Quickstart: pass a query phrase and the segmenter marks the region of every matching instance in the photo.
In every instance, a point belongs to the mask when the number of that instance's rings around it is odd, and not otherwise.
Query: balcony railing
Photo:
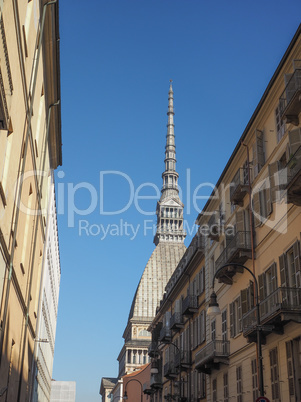
[[[164,377],[169,378],[173,378],[177,376],[177,369],[176,369],[174,361],[171,360],[171,361],[166,362],[164,365],[163,373]]]
[[[149,395],[153,394],[153,391],[150,384],[150,381],[146,382],[143,385],[143,393]]]
[[[214,212],[213,212],[208,222],[209,233],[208,236],[211,240],[215,240],[216,242],[219,238],[220,234],[220,222],[218,217],[218,213],[216,211]]]
[[[156,373],[158,374],[151,374],[150,380],[150,384],[151,388],[156,389],[161,389],[163,386],[162,380],[162,376],[161,373]]]
[[[182,352],[177,352],[175,356],[175,367],[180,367],[180,365],[182,369],[185,369],[190,367],[192,362],[191,357],[191,352],[189,351],[180,351]]]
[[[242,205],[243,203],[244,196],[247,194],[248,190],[248,173],[246,169],[240,168],[235,175],[231,183],[230,190],[230,200],[232,204],[237,205]]]
[[[301,206],[301,145],[294,154],[290,156],[289,160],[286,166],[283,170],[279,171],[279,181],[280,193],[282,197],[286,191],[287,197],[287,203],[291,203],[295,205]]]
[[[179,312],[175,312],[171,317],[170,322],[170,328],[173,330],[178,330],[182,328],[183,328],[184,325],[182,313]]]
[[[297,68],[290,79],[286,86],[286,87],[279,100],[281,117],[283,119],[288,123],[292,123],[298,126],[298,116],[301,111],[301,104],[299,98],[301,94],[301,69]]]
[[[199,371],[210,374],[212,369],[217,369],[220,363],[224,364],[228,364],[228,362],[230,351],[230,345],[229,341],[218,340],[214,340],[209,343],[198,352],[195,357],[195,366]]]
[[[153,358],[154,356],[155,358],[158,354],[158,342],[156,341],[152,341],[149,346],[148,349],[148,355]]]
[[[162,327],[161,332],[160,330],[160,335],[159,340],[162,342],[170,342],[171,340],[171,330],[169,326],[167,327]]]
[[[291,320],[301,322],[301,288],[292,288],[280,287],[273,292],[262,301],[260,303],[260,321],[261,325],[276,325],[275,329],[278,331],[280,326],[284,325]],[[250,336],[254,335],[257,327],[257,323],[256,308],[254,308],[242,316],[242,322],[244,336]],[[267,329],[267,334],[272,331]]]
[[[230,241],[226,247],[217,259],[215,263],[215,269],[217,270],[226,264],[232,263],[243,264],[251,257],[251,232],[247,231],[241,231],[236,233],[234,237]],[[223,270],[216,276],[220,282],[232,284],[232,277],[238,272],[242,272],[244,268],[234,267],[228,267]]]
[[[197,312],[198,310],[198,300],[197,296],[193,295],[189,295],[183,300],[182,309],[183,315],[191,315]]]

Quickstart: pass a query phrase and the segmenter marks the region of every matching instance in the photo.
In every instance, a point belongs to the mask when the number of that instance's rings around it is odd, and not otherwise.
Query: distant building
[[[50,402],[75,402],[76,398],[76,382],[72,381],[58,381],[52,380],[51,385],[51,393]]]
[[[147,389],[153,402],[167,400],[216,402],[221,401],[256,401],[260,395],[271,401],[300,401],[301,395],[301,233],[301,29],[300,25],[235,148],[216,185],[214,191],[196,220],[199,229],[165,288],[166,294],[151,325],[153,340],[148,351],[152,359],[152,371]],[[212,150],[212,164],[218,155]],[[212,313],[220,314],[207,314],[209,306]]]
[[[172,84],[170,84],[168,102],[168,119],[165,152],[165,170],[162,175],[163,183],[160,199],[157,204],[157,228],[154,240],[156,246],[143,272],[133,299],[126,327],[123,334],[124,344],[118,356],[119,366],[118,378],[133,372],[149,362],[148,349],[151,340],[151,334],[147,331],[156,313],[156,310],[163,296],[165,287],[169,279],[186,250],[184,243],[186,234],[183,221],[183,210],[184,206],[179,197],[178,180],[178,174],[176,170],[176,154],[175,145],[173,91]]]
[[[186,249],[184,242],[186,234],[183,228],[183,205],[179,197],[178,182],[178,174],[176,171],[176,157],[174,127],[174,117],[173,94],[172,84],[170,84],[169,95],[168,118],[165,153],[165,170],[162,175],[163,181],[162,191],[161,197],[157,204],[156,215],[157,213],[157,230],[154,239],[156,247],[151,256],[144,270],[135,294],[130,311],[126,328],[123,335],[125,342],[118,357],[119,365],[119,377],[132,372],[140,366],[148,363],[148,356],[147,352],[151,337],[147,329],[155,315],[159,303],[163,296],[164,289],[169,279]]]
[[[103,377],[101,381],[100,392],[99,392],[102,398],[102,402],[109,402],[112,400],[111,395],[111,393],[116,384],[118,380],[117,378],[105,377]],[[117,397],[116,400],[118,399]]]

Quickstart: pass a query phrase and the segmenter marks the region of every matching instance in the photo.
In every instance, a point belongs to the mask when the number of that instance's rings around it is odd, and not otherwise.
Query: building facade
[[[61,272],[60,267],[60,262],[57,219],[55,193],[53,175],[51,175],[52,181],[49,191],[49,206],[46,229],[46,236],[42,268],[40,290],[40,298],[38,312],[36,335],[32,372],[34,372],[34,381],[32,391],[32,402],[47,402],[50,400],[52,373],[53,368],[54,352],[57,319]]]
[[[166,292],[156,316],[151,325],[152,341],[149,351],[152,361],[152,369],[148,391],[153,401],[173,400],[190,401],[254,401],[260,396],[265,396],[271,401],[301,401],[301,283],[300,279],[301,173],[301,25],[286,51],[222,173],[210,198],[197,218],[198,231],[166,286]],[[209,306],[212,313],[220,311],[218,315],[206,314]]]
[[[51,396],[50,401],[53,402],[75,402],[76,398],[76,382],[72,381],[58,381],[52,380],[51,385]]]
[[[8,401],[29,401],[33,390],[33,361],[35,346],[37,340],[37,325],[39,312],[42,271],[46,241],[51,177],[52,170],[62,163],[61,134],[59,35],[58,18],[58,1],[49,2],[35,0],[25,1],[0,1],[0,28],[1,32],[0,45],[0,395]]]

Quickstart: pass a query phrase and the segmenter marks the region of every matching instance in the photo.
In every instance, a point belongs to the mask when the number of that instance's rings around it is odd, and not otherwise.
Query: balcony
[[[208,374],[210,374],[212,370],[218,370],[221,363],[222,364],[229,364],[230,345],[229,341],[215,340],[209,343],[198,352],[195,357],[195,368],[199,371]]]
[[[183,301],[182,306],[182,312],[184,316],[188,316],[192,315],[198,311],[198,301],[197,296],[192,295],[188,295]]]
[[[171,316],[170,323],[170,328],[176,332],[180,330],[180,329],[184,327],[183,317],[181,313],[180,312],[176,312]]]
[[[150,387],[153,389],[161,389],[163,388],[162,377],[161,373],[156,373],[158,374],[151,374],[150,381]]]
[[[279,172],[279,179],[281,195],[284,195],[284,192],[286,192],[287,198],[287,203],[291,203],[298,206],[301,206],[301,145],[294,154],[290,158],[285,168]]]
[[[220,223],[219,221],[217,212],[213,212],[208,222],[208,227],[209,231],[208,236],[211,240],[218,241],[220,234]]]
[[[237,232],[234,237],[230,240],[228,244],[224,250],[217,259],[215,263],[215,268],[217,270],[226,264],[232,263],[241,264],[243,265],[246,261],[252,257],[251,252],[251,232]],[[229,266],[221,270],[216,277],[222,283],[228,284],[232,284],[232,279],[234,275],[238,272],[243,272],[243,268],[238,267],[234,266]]]
[[[167,327],[162,327],[161,331],[160,332],[159,340],[164,343],[167,343],[171,341],[171,330],[169,326]]]
[[[192,361],[191,356],[191,352],[189,351],[180,351],[182,352],[177,352],[175,356],[175,367],[177,368],[181,367],[181,371],[186,370],[187,370],[190,368],[191,368]]]
[[[299,124],[298,116],[301,111],[301,69],[298,67],[292,75],[286,86],[286,87],[279,100],[280,106],[280,110],[281,118],[287,123],[291,123],[295,125]]]
[[[169,362],[165,363],[163,370],[163,374],[165,378],[169,379],[173,379],[177,377],[178,373],[177,374],[177,370],[175,366],[174,361],[167,361]]]
[[[262,326],[262,330],[263,336],[265,336],[272,332],[283,334],[283,326],[290,321],[301,323],[301,288],[282,288],[280,287],[273,292],[262,301],[260,303],[260,322]],[[257,325],[256,308],[254,308],[242,316],[243,333],[246,338],[247,337],[250,342],[256,341],[257,331],[256,333]]]
[[[153,358],[157,357],[159,352],[158,351],[158,342],[156,341],[152,341],[149,346],[148,349],[148,355],[152,358]]]
[[[143,393],[149,395],[153,394],[154,392],[154,391],[151,386],[150,383],[150,381],[146,382],[143,385]]]
[[[243,204],[243,200],[248,191],[248,176],[246,170],[246,169],[239,168],[232,181],[231,183],[230,190],[230,200],[232,204],[242,206]]]

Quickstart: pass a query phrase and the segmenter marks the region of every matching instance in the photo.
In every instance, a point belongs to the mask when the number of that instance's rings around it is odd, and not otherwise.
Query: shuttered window
[[[252,382],[252,390],[253,398],[254,402],[259,396],[258,385],[257,366],[257,362],[256,359],[252,359],[254,360],[251,360],[251,364]]]
[[[277,142],[281,142],[280,141],[284,135],[285,131],[285,124],[281,118],[280,111],[280,105],[278,105],[275,111],[276,126],[277,134]]]
[[[242,374],[242,366],[238,366],[236,369],[236,373],[237,389],[237,402],[242,402],[243,400],[243,391]]]
[[[272,396],[272,400],[275,401],[279,401],[279,382],[278,361],[278,355],[277,348],[271,349],[269,354],[270,360],[270,366],[271,380]]]
[[[258,174],[264,165],[265,164],[264,143],[264,137],[263,132],[259,130],[255,130],[255,142],[253,145],[253,173],[254,179]]]
[[[239,295],[239,297],[235,299],[233,303],[230,304],[230,337],[234,337],[240,333],[242,329],[241,321],[242,321],[241,299]]]
[[[230,400],[228,399],[229,397],[228,379],[228,373],[224,373],[223,378],[223,386],[224,400],[222,401],[227,402]]]

